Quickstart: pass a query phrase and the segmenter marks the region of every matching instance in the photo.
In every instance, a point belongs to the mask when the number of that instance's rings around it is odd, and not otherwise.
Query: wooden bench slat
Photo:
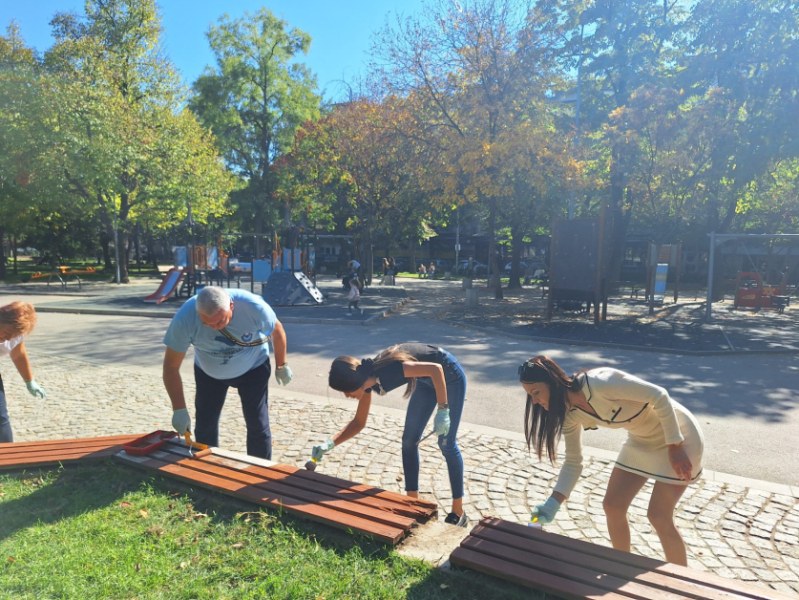
[[[122,446],[139,437],[134,435],[118,435],[99,438],[79,438],[68,440],[47,440],[35,442],[7,443],[0,444],[0,469],[14,469],[38,467],[67,463],[79,460],[91,460],[105,458],[112,456],[121,450]]]
[[[403,539],[418,522],[429,519],[437,513],[437,505],[426,501],[418,502],[411,498],[403,498],[400,502],[397,494],[286,465],[216,449],[201,457],[190,457],[187,448],[178,440],[170,440],[146,456],[132,455],[120,450],[116,458],[127,463],[193,484],[201,486],[268,507],[278,507],[296,515],[343,529],[354,530],[384,542],[396,544]]]
[[[318,504],[344,513],[367,517],[374,521],[401,528],[410,528],[415,524],[415,520],[401,515],[352,502],[332,495],[307,490],[292,484],[290,475],[278,473],[279,479],[275,479],[275,473],[271,473],[269,477],[251,475],[241,470],[215,464],[213,453],[200,459],[181,457],[165,452],[158,451],[149,455],[150,459],[161,460],[166,464],[174,463],[198,472],[198,478],[208,475],[228,479],[233,484],[240,484],[260,489],[281,495],[285,505]]]
[[[673,578],[696,584],[708,589],[709,594],[714,588],[723,595],[715,597],[724,598],[723,593],[733,593],[752,600],[796,600],[795,598],[772,589],[758,586],[732,579],[725,578],[708,571],[703,571],[608,547],[556,534],[494,517],[486,517],[477,524],[489,527],[528,539],[539,539],[545,535],[548,545],[556,544],[567,549],[573,549],[588,557],[596,557],[606,559],[635,568],[661,573]]]
[[[451,561],[455,566],[464,566],[569,598],[582,598],[605,597],[610,593],[626,598],[661,600],[671,599],[712,600],[789,600],[789,596],[771,589],[721,577],[717,575],[625,552],[487,516],[480,521],[452,554]]]
[[[679,597],[691,597],[703,600],[707,597],[708,587],[701,582],[701,573],[696,572],[693,580],[672,577],[666,572],[660,572],[660,567],[670,564],[652,559],[651,567],[635,566],[601,554],[607,551],[620,552],[610,548],[590,543],[598,548],[596,554],[591,554],[581,551],[584,560],[582,564],[596,572],[600,572],[626,580],[639,582],[650,586],[684,594]],[[547,532],[536,532],[550,539],[536,537],[532,538],[511,534],[500,529],[478,524],[471,532],[470,537],[494,542],[500,544],[511,552],[525,553],[530,559],[530,564],[536,564],[537,556],[547,557],[563,562],[573,561],[575,549],[567,547],[569,543],[590,544],[581,540],[572,540],[563,536],[556,536]],[[726,590],[719,590],[716,597],[720,600],[749,600],[752,596],[739,594]],[[626,553],[620,558],[626,558]]]
[[[364,485],[287,465],[274,463],[268,466],[263,466],[232,458],[228,454],[217,456],[215,452],[204,458],[205,462],[268,481],[288,483],[294,488],[307,494],[312,494],[316,501],[345,501],[370,509],[379,509],[383,519],[387,515],[392,515],[391,521],[399,520],[409,524],[413,522],[425,522],[437,514],[438,506],[431,502],[400,495],[371,486]],[[171,452],[183,457],[187,456],[185,447],[176,442],[169,442],[160,449],[161,452]]]
[[[528,552],[493,541],[477,538],[470,535],[462,541],[461,546],[502,560],[515,568],[561,576],[566,570],[570,580],[609,592],[620,592],[638,600],[644,600],[656,597],[660,600],[706,600],[702,595],[674,593],[668,589],[668,585],[649,586],[644,583],[615,576],[589,565],[574,560],[574,556],[556,558],[540,553]]]
[[[119,444],[128,443],[146,434],[118,434],[116,435],[102,436],[87,438],[74,438],[46,440],[11,442],[0,443],[0,454],[10,451],[29,448],[66,447],[77,445],[106,445],[110,442],[115,442]]]
[[[401,528],[387,525],[354,515],[345,515],[338,511],[324,506],[293,501],[267,488],[236,482],[226,478],[204,473],[177,463],[170,463],[148,456],[136,457],[126,456],[122,460],[175,478],[182,481],[225,493],[239,499],[250,501],[265,506],[281,508],[309,519],[324,523],[339,528],[356,530],[388,543],[396,544],[408,533]],[[198,462],[205,459],[183,459],[189,462]]]
[[[420,519],[426,520],[437,513],[438,508],[437,504],[420,498],[416,498],[367,485],[361,484],[296,467],[290,465],[275,464],[272,469],[287,473],[293,473],[308,480],[312,485],[321,485],[336,488],[346,487],[349,492],[361,495],[365,498],[371,498],[379,500],[383,504],[389,505],[401,514],[405,514]],[[251,466],[247,470],[257,470],[261,467]],[[324,475],[324,481],[319,481],[319,475]]]
[[[604,600],[631,600],[629,595],[601,590],[595,587],[576,582],[568,578],[526,568],[495,557],[460,546],[453,551],[450,556],[450,563],[456,566],[468,568],[525,586],[556,595],[567,600],[599,599]]]
[[[235,457],[226,451],[214,449],[211,459],[214,463],[269,479],[281,480],[290,475],[293,486],[317,493],[323,493],[337,497],[346,492],[347,500],[413,519],[418,522],[425,522],[437,515],[438,505],[432,502],[392,492],[375,487],[329,476],[323,473],[313,472],[295,466],[261,461],[269,464],[265,466],[248,462],[253,457],[247,457],[243,460]],[[178,442],[168,442],[160,450],[179,453],[185,456],[185,447]]]

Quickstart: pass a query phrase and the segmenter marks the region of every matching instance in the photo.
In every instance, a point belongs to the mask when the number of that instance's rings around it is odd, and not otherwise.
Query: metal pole
[[[116,281],[118,285],[121,284],[121,279],[120,258],[118,238],[118,231],[117,222],[114,218],[114,238],[115,252],[116,274]]]
[[[460,241],[460,209],[458,206],[456,209],[456,232],[455,255],[455,264],[453,268],[453,275],[457,272],[458,265],[459,265]]]
[[[714,263],[714,258],[716,242],[715,237],[715,232],[711,232],[709,235],[710,239],[710,244],[708,264],[708,278],[705,317],[705,322],[711,322],[712,318],[711,312],[711,308],[713,293]]]

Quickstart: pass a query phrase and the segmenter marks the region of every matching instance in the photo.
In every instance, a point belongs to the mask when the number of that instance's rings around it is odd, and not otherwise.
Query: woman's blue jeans
[[[444,371],[450,415],[450,428],[448,436],[438,436],[438,445],[446,461],[453,499],[462,498],[464,493],[464,467],[463,460],[456,437],[464,406],[467,380],[463,369],[454,357],[445,351],[445,357],[441,363]],[[416,382],[416,388],[409,401],[402,439],[402,457],[405,480],[405,490],[411,492],[418,491],[420,462],[418,444],[423,434],[425,427],[437,406],[435,391],[430,378],[419,378]]]
[[[13,436],[3,384],[1,376],[0,378],[0,442],[4,443],[7,442],[13,442]]]

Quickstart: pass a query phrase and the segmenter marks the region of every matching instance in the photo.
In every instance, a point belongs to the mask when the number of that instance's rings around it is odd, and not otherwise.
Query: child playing
[[[359,307],[361,286],[359,278],[357,276],[353,276],[349,281],[350,289],[348,295],[348,310],[347,315],[351,317],[353,309],[357,310],[363,315],[363,309]]]

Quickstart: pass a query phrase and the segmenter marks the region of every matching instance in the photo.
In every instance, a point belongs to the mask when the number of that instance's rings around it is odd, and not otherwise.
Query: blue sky
[[[205,66],[214,62],[204,33],[225,12],[233,18],[242,17],[245,12],[255,13],[263,5],[290,25],[311,34],[311,49],[304,61],[316,75],[320,89],[328,99],[346,98],[346,86],[339,81],[351,82],[364,73],[373,34],[394,16],[419,14],[424,0],[273,0],[269,3],[262,0],[157,0],[161,12],[163,32],[162,46],[188,86],[194,81]],[[18,24],[26,44],[43,51],[52,45],[49,22],[56,12],[76,12],[83,15],[84,0],[0,0],[0,26],[4,35],[7,26],[13,19]]]

